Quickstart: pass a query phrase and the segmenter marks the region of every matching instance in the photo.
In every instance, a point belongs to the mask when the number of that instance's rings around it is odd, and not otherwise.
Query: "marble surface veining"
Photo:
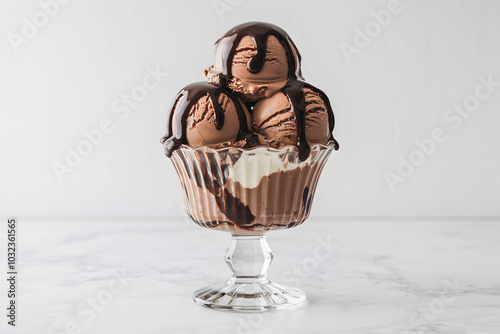
[[[16,329],[7,325],[5,314],[6,283],[1,279],[0,292],[1,310],[0,333],[107,333],[133,334],[152,333],[274,334],[329,333],[403,334],[426,333],[460,333],[473,334],[500,333],[500,220],[354,220],[308,221],[298,228],[268,233],[267,240],[275,256],[268,275],[275,282],[299,287],[307,293],[308,302],[297,309],[250,314],[216,311],[198,306],[191,300],[191,293],[199,287],[227,279],[230,272],[223,260],[223,255],[230,242],[230,234],[203,229],[188,221],[134,220],[93,221],[89,220],[56,221],[20,219],[18,231],[19,245],[18,316]],[[1,230],[1,248],[5,249],[5,230]],[[5,256],[1,256],[0,268],[5,268]]]

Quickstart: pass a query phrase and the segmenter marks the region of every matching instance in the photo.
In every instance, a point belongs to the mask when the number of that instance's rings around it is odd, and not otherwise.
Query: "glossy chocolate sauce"
[[[339,146],[338,142],[333,138],[334,118],[332,108],[326,94],[319,89],[303,81],[291,78],[281,90],[288,98],[292,109],[296,116],[298,141],[299,157],[300,161],[306,160],[310,153],[310,146],[306,139],[305,116],[306,107],[305,100],[304,88],[308,88],[320,95],[320,96],[323,101],[328,113],[329,123],[330,141],[333,141],[335,150],[338,150]]]
[[[199,82],[187,86],[180,91],[175,98],[174,102],[170,108],[171,112],[169,122],[168,134],[162,138],[161,142],[165,144],[165,152],[169,158],[173,151],[183,144],[188,144],[186,136],[187,126],[187,118],[191,109],[204,95],[208,94],[214,108],[215,124],[216,129],[219,130],[224,126],[225,111],[219,102],[219,96],[224,93],[234,105],[237,112],[240,127],[237,140],[246,139],[249,146],[255,146],[258,142],[255,134],[251,132],[248,128],[246,115],[240,102],[236,96],[230,89],[203,82]]]
[[[284,30],[272,24],[259,22],[249,22],[237,26],[230,30],[220,39],[215,43],[217,44],[227,37],[229,41],[225,45],[222,54],[222,59],[223,71],[220,77],[220,85],[225,86],[232,77],[232,64],[236,49],[243,37],[247,36],[251,36],[256,46],[257,52],[250,60],[247,65],[249,72],[254,74],[260,72],[263,67],[267,49],[267,40],[270,35],[275,36],[284,48],[286,52],[288,67],[288,78],[302,78],[300,65],[301,57],[295,45]]]

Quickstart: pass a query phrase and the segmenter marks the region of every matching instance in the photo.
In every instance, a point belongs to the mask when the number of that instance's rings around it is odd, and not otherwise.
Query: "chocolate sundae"
[[[198,224],[204,227],[228,231],[236,235],[260,235],[269,230],[288,228],[301,224],[308,216],[320,173],[333,149],[338,149],[338,142],[333,138],[334,118],[329,100],[323,91],[304,81],[301,72],[301,57],[296,46],[286,32],[278,27],[267,23],[251,22],[234,27],[216,42],[214,64],[204,71],[208,81],[191,84],[180,90],[171,107],[167,134],[162,139],[166,155],[172,159],[180,180],[188,214]]]

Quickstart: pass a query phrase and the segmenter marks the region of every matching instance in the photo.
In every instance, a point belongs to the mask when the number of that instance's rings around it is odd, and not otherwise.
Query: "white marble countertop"
[[[267,238],[275,257],[269,272],[270,279],[278,283],[298,286],[308,294],[308,303],[294,310],[247,314],[218,311],[197,306],[191,299],[191,292],[204,285],[228,279],[230,272],[223,260],[223,254],[230,242],[230,234],[203,229],[188,221],[135,220],[117,221],[53,221],[20,219],[19,226],[18,326],[14,329],[6,325],[5,310],[6,285],[3,278],[0,293],[2,315],[0,333],[163,333],[255,333],[298,333],[466,333],[471,334],[500,333],[500,221],[462,220],[363,220],[308,221],[298,228],[270,233]],[[5,250],[5,230],[1,229],[1,241]],[[5,268],[4,255],[0,267]]]

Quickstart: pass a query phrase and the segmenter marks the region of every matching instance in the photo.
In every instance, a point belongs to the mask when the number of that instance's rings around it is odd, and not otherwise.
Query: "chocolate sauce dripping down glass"
[[[247,117],[239,100],[232,91],[224,87],[220,87],[204,82],[199,82],[187,86],[178,93],[171,108],[168,132],[167,135],[162,138],[161,142],[164,143],[166,155],[170,158],[173,151],[183,144],[188,144],[186,136],[187,126],[187,118],[191,109],[199,100],[202,97],[208,93],[214,109],[215,123],[216,130],[221,130],[224,124],[225,114],[224,110],[218,101],[221,94],[225,94],[235,106],[239,121],[239,132],[237,136],[237,140],[246,139],[249,145],[253,146],[257,145],[256,135],[248,129]]]
[[[222,60],[223,70],[219,77],[219,84],[225,86],[233,78],[231,70],[234,56],[238,45],[243,37],[250,36],[253,40],[258,53],[251,57],[247,65],[249,72],[253,73],[257,73],[261,71],[263,67],[267,50],[267,42],[270,35],[274,35],[284,48],[286,52],[288,68],[288,82],[281,90],[287,97],[295,114],[297,123],[299,158],[302,161],[306,160],[310,152],[310,147],[306,140],[305,117],[305,100],[303,88],[307,87],[319,94],[323,100],[328,112],[329,122],[330,138],[334,143],[334,148],[338,150],[338,144],[333,137],[332,133],[334,125],[334,118],[332,109],[328,98],[321,90],[299,79],[303,79],[301,75],[301,69],[300,65],[301,57],[295,45],[288,35],[283,29],[271,24],[259,22],[250,22],[238,26],[227,32],[217,43],[221,42],[224,38],[228,38],[222,52]],[[254,103],[248,103],[249,110],[252,109]]]

